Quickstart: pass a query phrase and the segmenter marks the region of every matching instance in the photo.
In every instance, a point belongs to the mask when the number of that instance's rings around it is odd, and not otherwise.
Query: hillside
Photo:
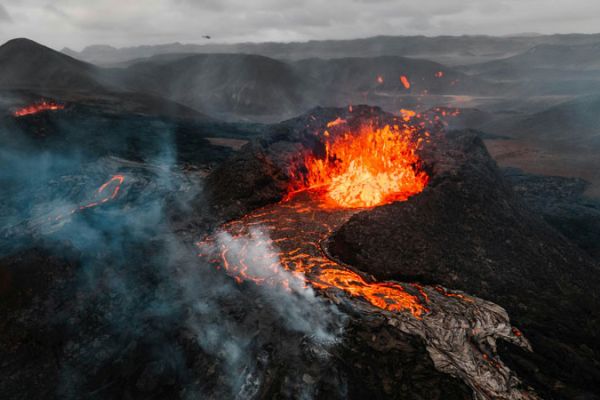
[[[306,79],[295,72],[288,64],[261,56],[237,54],[210,54],[208,55],[194,55],[171,58],[153,58],[132,65],[122,71],[119,78],[122,85],[133,90],[144,91],[158,94],[196,109],[203,110],[213,115],[230,114],[241,115],[281,115],[292,114],[308,104],[307,100],[310,96],[310,90]]]
[[[117,48],[105,45],[88,46],[80,52],[69,49],[62,49],[65,53],[82,60],[99,64],[113,64],[160,54],[177,53],[240,53],[257,54],[279,59],[294,60],[313,58],[374,57],[386,55],[425,58],[451,65],[479,63],[520,54],[535,46],[543,44],[572,45],[600,42],[600,35],[571,34],[573,35],[521,35],[506,37],[496,37],[480,35],[448,36],[427,37],[423,36],[378,36],[361,39],[343,40],[326,40],[302,42],[280,43],[276,42],[224,44],[220,43],[198,44],[173,43],[160,45]]]
[[[27,39],[13,39],[0,46],[0,88],[5,89],[9,88],[64,89],[75,91],[88,91],[99,90],[101,86],[94,77],[98,67],[80,61]]]
[[[598,111],[600,107],[600,94],[590,96],[584,96],[556,105],[545,110],[518,118],[505,120],[504,124],[496,120],[493,124],[485,125],[483,129],[490,132],[504,134],[519,138],[533,139],[542,143],[546,146],[591,149],[600,149],[600,115]]]
[[[315,58],[297,61],[292,65],[304,76],[310,77],[333,90],[338,90],[344,93],[360,93],[374,90],[417,95],[425,93],[438,94],[490,92],[492,88],[488,83],[476,78],[469,77],[463,73],[438,63],[432,61],[395,56],[379,56],[381,57],[363,58],[317,59]],[[405,76],[410,84],[408,88],[400,81],[401,76]]]

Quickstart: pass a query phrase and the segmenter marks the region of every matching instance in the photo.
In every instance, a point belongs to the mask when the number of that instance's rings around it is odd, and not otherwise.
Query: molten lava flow
[[[27,106],[17,110],[12,114],[16,117],[19,117],[27,115],[39,113],[39,112],[51,110],[51,111],[60,110],[64,109],[64,105],[48,101],[44,101],[42,102]]]
[[[114,175],[108,181],[101,185],[97,191],[97,196],[102,196],[106,190],[108,188],[112,186],[112,191],[98,200],[85,205],[79,206],[79,210],[95,207],[99,205],[107,202],[115,198],[118,194],[121,186],[125,179],[123,175]]]
[[[287,197],[281,202],[248,214],[241,219],[225,224],[220,233],[197,243],[201,254],[218,268],[222,268],[239,283],[246,281],[287,288],[298,287],[298,281],[323,291],[340,290],[353,297],[363,299],[376,308],[393,312],[408,312],[418,319],[429,311],[426,304],[430,299],[421,286],[392,282],[376,282],[329,258],[320,245],[342,224],[359,209],[402,200],[422,191],[429,178],[421,169],[417,151],[422,139],[417,139],[418,125],[407,124],[378,127],[373,124],[365,124],[355,130],[350,129],[346,120],[337,118],[328,123],[320,138],[325,152],[318,157],[310,153],[301,156],[290,172],[292,180]],[[417,114],[405,110],[409,120]]]
[[[429,177],[419,169],[420,163],[416,151],[420,142],[414,139],[415,129],[409,125],[376,127],[372,125],[364,125],[355,132],[347,130],[332,136],[328,131],[324,131],[325,152],[324,157],[317,157],[312,154],[306,155],[291,172],[292,180],[289,197],[300,190],[319,188],[324,190],[327,205],[331,207],[354,208],[370,207],[396,201],[406,200],[410,196],[421,192],[427,183]],[[328,127],[337,126],[342,129],[341,124],[346,121],[338,119],[328,123]]]
[[[217,268],[222,268],[239,283],[246,281],[261,285],[279,286],[288,289],[298,286],[300,282],[321,290],[340,290],[353,297],[361,298],[377,308],[393,312],[410,312],[415,318],[420,318],[429,311],[425,304],[428,300],[427,296],[420,287],[393,282],[375,282],[330,259],[324,253],[321,244],[327,237],[357,211],[352,209],[336,209],[320,207],[321,198],[316,191],[306,191],[298,194],[288,201],[278,203],[253,212],[240,219],[224,225],[220,234],[209,237],[197,244],[200,250],[200,256],[206,257]]]
[[[59,221],[68,216],[84,210],[96,207],[116,198],[125,179],[125,175],[113,175],[111,178],[99,187],[95,194],[96,200],[89,203],[80,205],[63,214],[58,215],[53,218],[49,218],[49,220]],[[106,190],[112,187],[112,190]]]

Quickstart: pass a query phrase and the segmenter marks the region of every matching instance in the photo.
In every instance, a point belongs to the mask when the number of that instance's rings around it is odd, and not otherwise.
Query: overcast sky
[[[68,47],[78,50],[89,44],[108,44],[120,47],[143,44],[168,43],[178,41],[186,43],[204,43],[203,35],[212,35],[211,42],[269,41],[303,41],[311,39],[338,39],[364,37],[376,35],[437,35],[484,34],[501,35],[528,32],[551,33],[566,33],[570,32],[593,33],[600,31],[600,1],[595,0],[322,0],[70,0],[3,0],[0,4],[0,38],[2,42],[15,37],[27,37],[57,49]]]

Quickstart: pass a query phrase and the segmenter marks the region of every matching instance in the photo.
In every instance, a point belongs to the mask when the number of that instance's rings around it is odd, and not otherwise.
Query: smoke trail
[[[243,274],[252,278],[249,279],[265,283],[258,285],[262,293],[278,313],[288,328],[302,333],[322,343],[335,343],[337,334],[334,327],[338,326],[341,315],[337,309],[316,296],[314,291],[306,282],[302,274],[295,274],[284,269],[281,264],[276,249],[265,230],[255,227],[249,231],[248,235],[235,237],[224,231],[218,232],[216,245],[218,249],[226,249],[229,262],[244,264]]]

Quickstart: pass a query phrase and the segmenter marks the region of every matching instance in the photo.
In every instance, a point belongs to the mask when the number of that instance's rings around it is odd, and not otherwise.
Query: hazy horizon
[[[589,34],[597,33],[600,20],[600,3],[589,0],[562,1],[549,7],[542,0],[458,1],[444,1],[425,0],[417,4],[406,1],[378,0],[334,0],[325,6],[316,0],[288,1],[262,0],[248,4],[239,0],[218,1],[156,0],[123,4],[114,0],[100,0],[93,4],[77,2],[73,0],[58,0],[51,3],[44,0],[6,0],[0,7],[0,38],[3,42],[18,37],[26,37],[56,49],[69,48],[79,51],[89,45],[102,44],[118,47],[163,44],[178,42],[192,44],[262,42],[303,42],[313,40],[334,40],[355,39],[376,36],[457,36],[467,35],[515,36],[532,32],[543,35],[572,33]]]

